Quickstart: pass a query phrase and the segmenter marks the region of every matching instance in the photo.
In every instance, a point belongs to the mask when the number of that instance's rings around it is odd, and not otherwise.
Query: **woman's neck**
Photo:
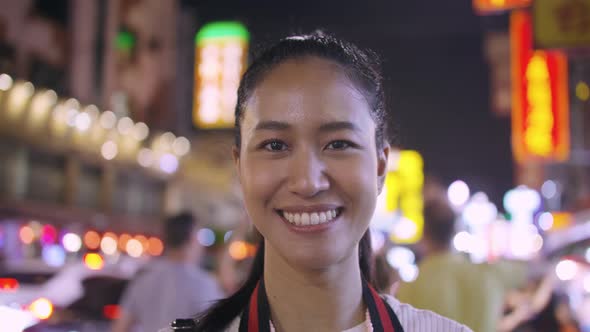
[[[357,249],[346,259],[322,270],[312,270],[302,271],[289,265],[267,242],[266,244],[264,270],[264,279],[266,291],[268,297],[273,323],[278,332],[305,331],[340,331],[351,328],[365,321],[365,307],[362,297],[362,284]]]

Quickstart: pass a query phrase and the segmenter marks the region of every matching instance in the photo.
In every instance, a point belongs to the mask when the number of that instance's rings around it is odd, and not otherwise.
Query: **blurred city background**
[[[375,253],[383,256],[397,278],[409,283],[418,277],[423,224],[424,178],[437,178],[458,216],[452,248],[480,265],[506,260],[524,261],[533,270],[527,274],[533,284],[548,275],[556,277],[550,291],[562,300],[579,326],[590,331],[590,31],[590,0],[320,1],[300,1],[79,0],[0,0],[0,331],[14,332],[38,325],[37,331],[106,331],[118,315],[121,295],[138,270],[165,252],[161,225],[166,216],[190,210],[199,220],[198,240],[206,250],[200,265],[217,278],[228,294],[243,280],[256,246],[241,200],[231,155],[237,85],[252,53],[261,46],[289,34],[323,29],[376,51],[382,57],[394,133],[399,142],[389,164],[389,173],[371,225]]]

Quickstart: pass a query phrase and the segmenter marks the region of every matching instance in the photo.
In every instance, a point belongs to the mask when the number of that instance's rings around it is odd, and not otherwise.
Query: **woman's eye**
[[[336,150],[341,150],[346,149],[352,146],[353,145],[349,142],[342,140],[336,140],[338,141],[334,141],[328,144],[327,148],[329,149]]]
[[[283,142],[277,141],[273,141],[266,143],[264,146],[265,149],[269,151],[282,151],[286,150],[287,146]]]

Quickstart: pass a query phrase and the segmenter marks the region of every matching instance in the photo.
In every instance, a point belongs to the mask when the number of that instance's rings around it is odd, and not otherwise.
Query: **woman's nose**
[[[329,188],[330,183],[326,173],[326,166],[324,161],[312,151],[299,151],[293,155],[293,158],[288,170],[289,175],[288,188],[291,192],[304,197],[311,197]]]

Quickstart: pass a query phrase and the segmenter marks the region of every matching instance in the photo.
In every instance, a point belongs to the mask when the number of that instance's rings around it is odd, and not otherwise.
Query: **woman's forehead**
[[[279,65],[268,73],[265,78],[255,89],[245,106],[245,118],[266,119],[282,119],[293,121],[303,121],[313,118],[317,118],[326,120],[345,119],[353,120],[370,116],[370,108],[364,96],[348,78],[338,64],[318,58],[307,58],[305,59],[290,60]]]

